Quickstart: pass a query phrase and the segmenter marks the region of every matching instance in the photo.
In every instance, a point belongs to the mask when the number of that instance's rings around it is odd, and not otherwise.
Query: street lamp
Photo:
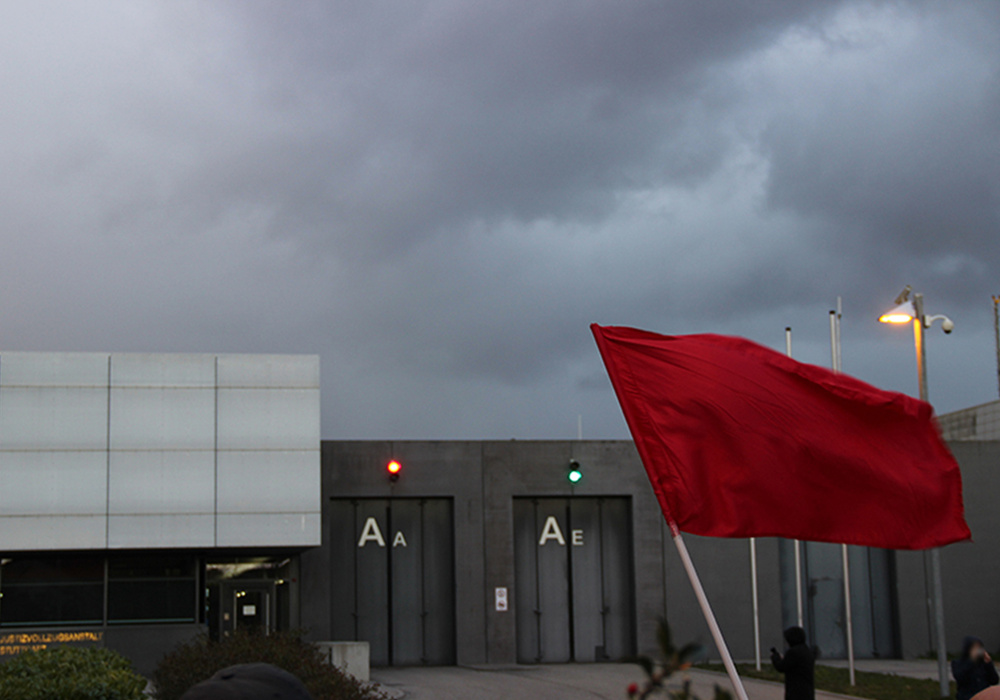
[[[879,318],[880,323],[899,324],[913,323],[918,376],[919,397],[923,401],[928,401],[925,338],[925,331],[936,321],[941,321],[941,328],[947,335],[954,330],[954,322],[946,316],[942,315],[927,316],[924,311],[923,294],[915,293],[910,300],[911,287],[907,285],[895,301],[896,306]],[[947,663],[944,621],[942,576],[941,572],[940,549],[934,548],[930,552],[933,592],[934,624],[937,641],[937,655],[941,697],[950,697],[950,689]]]

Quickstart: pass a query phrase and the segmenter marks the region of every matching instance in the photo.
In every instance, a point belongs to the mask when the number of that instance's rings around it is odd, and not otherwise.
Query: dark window
[[[99,558],[14,558],[4,559],[0,571],[0,625],[15,626],[69,624],[101,624],[103,617],[103,560]]]
[[[196,572],[196,560],[191,557],[122,557],[109,559],[108,622],[112,623],[195,622],[199,603]]]

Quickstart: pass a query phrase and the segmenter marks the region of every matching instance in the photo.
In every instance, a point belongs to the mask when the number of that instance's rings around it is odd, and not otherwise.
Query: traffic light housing
[[[567,474],[567,477],[570,483],[575,485],[581,481],[583,477],[583,474],[579,462],[576,460],[571,460],[569,464],[569,470]]]
[[[403,467],[400,462],[396,460],[392,460],[387,463],[386,469],[390,482],[394,483],[398,480]]]

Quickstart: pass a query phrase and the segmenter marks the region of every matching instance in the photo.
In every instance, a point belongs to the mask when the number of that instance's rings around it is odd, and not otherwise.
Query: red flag
[[[641,457],[665,515],[685,533],[721,537],[773,536],[898,549],[925,549],[972,538],[964,516],[959,467],[941,438],[929,404],[902,394],[884,391],[848,376],[797,361],[745,339],[715,335],[666,336],[624,327],[593,326],[592,330]]]

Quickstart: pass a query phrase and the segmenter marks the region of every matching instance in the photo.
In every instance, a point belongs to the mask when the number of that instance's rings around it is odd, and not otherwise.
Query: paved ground
[[[625,700],[628,684],[642,680],[642,672],[638,667],[624,664],[568,664],[562,665],[484,667],[385,668],[372,670],[372,680],[380,684],[392,697],[416,700],[497,700],[512,698],[523,700],[554,700],[589,699]],[[711,700],[716,683],[729,690],[728,680],[724,675],[698,671],[690,671],[694,690],[704,700]],[[782,700],[783,688],[780,684],[744,679],[750,700]],[[816,698],[829,700],[846,697],[818,692]]]

